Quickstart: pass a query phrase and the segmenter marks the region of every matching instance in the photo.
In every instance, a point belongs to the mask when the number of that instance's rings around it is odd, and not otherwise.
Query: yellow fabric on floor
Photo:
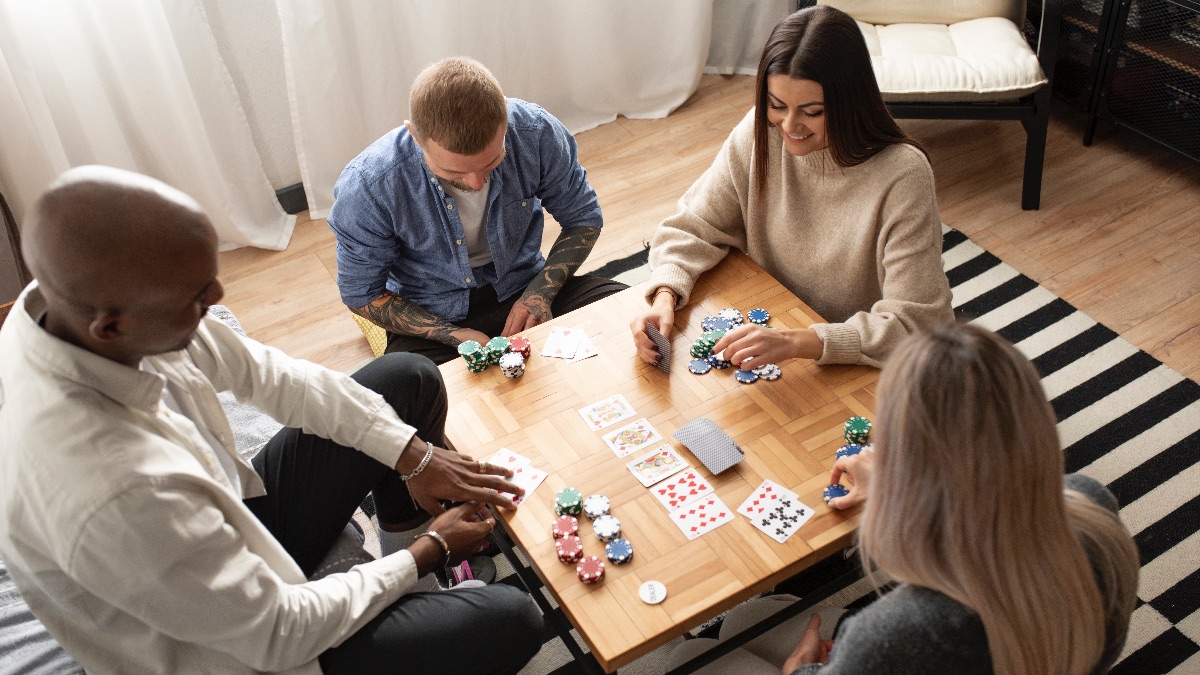
[[[375,357],[382,356],[387,346],[387,336],[385,330],[372,322],[359,315],[352,312],[352,316],[367,340]]]

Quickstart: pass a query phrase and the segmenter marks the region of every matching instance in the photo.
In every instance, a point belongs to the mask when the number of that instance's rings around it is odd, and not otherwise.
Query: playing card
[[[750,517],[751,522],[755,527],[780,543],[784,542],[812,517],[814,511],[796,498],[785,497],[780,499],[763,514],[758,516]]]
[[[660,332],[653,324],[648,322],[645,326],[645,331],[647,335],[654,343],[659,353],[659,357],[657,366],[662,372],[670,374],[671,353],[672,355],[670,341],[664,336]]]
[[[506,448],[502,448],[487,460],[488,464],[514,469],[519,466],[529,465],[531,460]]]
[[[662,437],[644,417],[619,429],[607,433],[603,436],[603,440],[619,457],[623,457],[662,441]]]
[[[713,422],[705,418],[697,418],[685,424],[673,434],[674,438],[686,446],[714,476],[744,460],[744,453],[740,447]]]
[[[730,521],[734,519],[734,512],[718,497],[714,494],[689,502],[671,514],[672,519],[689,540],[693,540]]]
[[[635,412],[623,395],[615,395],[580,409],[579,412],[592,430],[596,431],[633,416]]]
[[[542,351],[542,356],[571,359],[575,356],[580,342],[584,335],[583,331],[575,328],[556,327],[552,329]]]
[[[687,462],[682,459],[669,445],[665,445],[639,458],[627,463],[627,467],[642,484],[647,487],[688,466]]]
[[[513,477],[509,479],[525,490],[525,494],[518,498],[510,493],[500,493],[514,500],[514,506],[520,506],[532,493],[548,475],[547,472],[529,465],[521,465],[513,468]]]
[[[590,357],[595,356],[598,352],[591,340],[586,334],[582,334],[576,351],[574,357],[569,360],[572,362],[577,362]]]
[[[752,519],[763,515],[770,509],[777,505],[781,499],[790,499],[798,501],[798,495],[779,484],[769,480],[764,480],[743,502],[736,511]]]
[[[686,469],[652,487],[650,491],[667,510],[672,512],[691,501],[713,493],[713,487],[693,469]]]

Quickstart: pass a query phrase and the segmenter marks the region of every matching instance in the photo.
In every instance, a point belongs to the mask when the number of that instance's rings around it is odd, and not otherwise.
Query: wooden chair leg
[[[1040,206],[1040,199],[1049,113],[1049,92],[1046,88],[1036,94],[1037,115],[1032,119],[1022,121],[1027,137],[1022,192],[1022,210],[1038,210]]]

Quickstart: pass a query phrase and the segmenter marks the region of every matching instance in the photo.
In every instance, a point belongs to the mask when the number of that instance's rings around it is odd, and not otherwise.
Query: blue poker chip
[[[770,316],[769,312],[765,309],[761,308],[756,308],[750,310],[745,317],[751,322],[757,324],[764,324],[769,320]]]
[[[851,443],[841,446],[836,452],[835,459],[839,459],[843,457],[847,457],[855,455],[859,453],[863,450],[863,446],[858,444]]]
[[[722,370],[731,367],[732,363],[729,361],[722,358],[717,354],[712,354],[707,357],[708,362],[713,368],[722,369]]]
[[[738,382],[745,384],[753,383],[759,379],[759,377],[755,372],[751,371],[739,369],[735,371],[735,377]]]
[[[713,316],[709,316],[702,319],[701,324],[702,331],[707,332],[713,329],[715,322],[722,320],[717,317]]]
[[[605,546],[605,553],[609,561],[615,564],[623,564],[629,562],[633,555],[633,549],[632,544],[626,539],[620,537],[609,542]]]
[[[832,499],[842,497],[849,494],[849,490],[845,487],[839,484],[833,484],[824,488],[823,493],[823,500],[827,503]]]
[[[696,358],[689,363],[688,370],[693,373],[699,375],[707,373],[711,370],[712,366],[708,359],[700,358]]]

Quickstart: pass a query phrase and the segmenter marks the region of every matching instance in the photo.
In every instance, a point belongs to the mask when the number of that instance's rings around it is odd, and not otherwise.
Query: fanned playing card
[[[502,448],[486,461],[490,464],[507,468],[514,469],[519,466],[529,465],[532,460],[506,448]]]
[[[644,486],[648,487],[674,473],[689,466],[669,445],[665,445],[653,451],[628,463],[627,467]]]
[[[620,458],[662,441],[662,437],[646,419],[642,418],[617,430],[606,433],[603,437],[604,441]]]
[[[581,416],[593,431],[602,429],[615,423],[634,416],[635,411],[623,395],[615,395],[604,399],[579,410]]]
[[[584,334],[581,329],[556,327],[551,330],[542,351],[542,356],[570,359],[574,358]]]
[[[791,499],[798,502],[798,495],[781,485],[768,479],[763,481],[743,502],[736,511],[752,519],[763,515],[770,509],[777,505],[781,499]]]
[[[655,344],[659,354],[657,366],[664,373],[669,374],[671,365],[671,342],[651,323],[647,322],[645,326],[645,331],[647,335]]]
[[[780,543],[783,543],[814,515],[812,508],[800,502],[798,498],[785,497],[780,499],[761,515],[750,517],[751,522],[755,527]]]
[[[654,486],[650,490],[657,500],[672,513],[689,502],[713,493],[713,489],[707,480],[703,478],[693,469],[687,469],[676,474]]]
[[[740,447],[712,421],[706,418],[697,418],[685,424],[674,433],[673,437],[688,448],[713,475],[719,474],[744,459],[744,453]]]
[[[690,541],[707,533],[723,524],[733,520],[733,511],[718,497],[714,494],[689,502],[671,514],[672,519]]]
[[[513,500],[514,507],[520,506],[545,479],[548,475],[547,472],[529,465],[523,465],[512,468],[514,475],[510,480],[526,491],[523,496],[517,497],[510,493],[500,493]]]
[[[584,333],[579,342],[578,347],[574,355],[569,362],[577,362],[593,356],[597,355],[598,351],[588,336]]]

